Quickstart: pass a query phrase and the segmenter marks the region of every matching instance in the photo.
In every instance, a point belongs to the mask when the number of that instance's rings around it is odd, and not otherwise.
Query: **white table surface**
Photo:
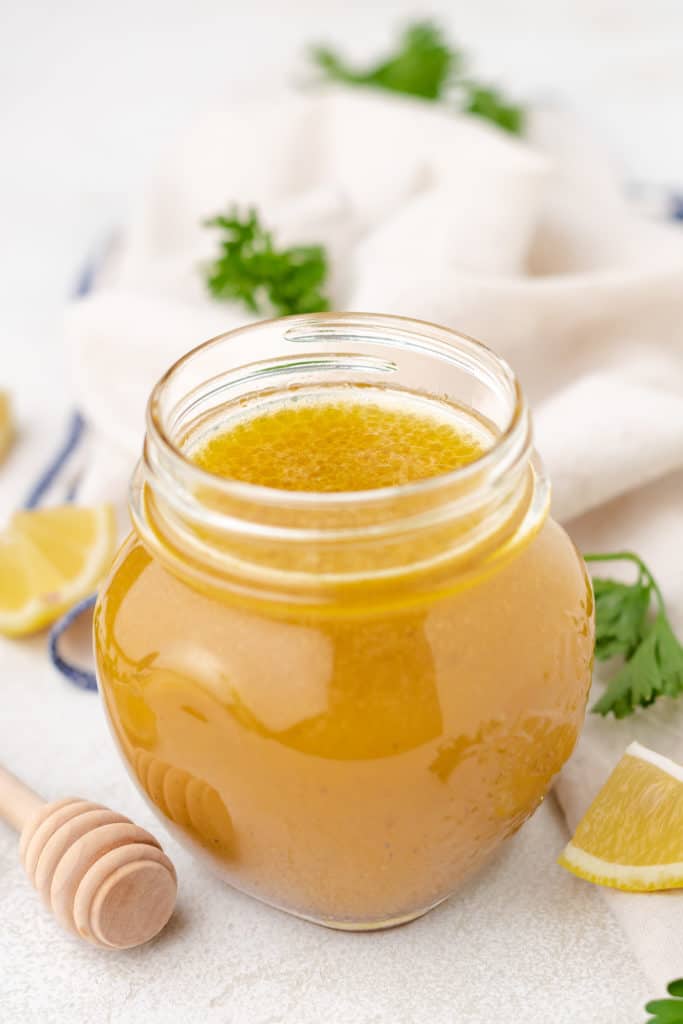
[[[478,69],[524,96],[552,98],[576,108],[608,142],[630,180],[683,186],[683,6],[676,0],[651,0],[646,4],[601,0],[547,3],[542,0],[481,0],[471,5],[309,0],[232,2],[225,0],[99,3],[0,0],[0,384],[15,394],[23,434],[10,462],[0,474],[0,512],[9,514],[49,448],[69,406],[69,384],[59,339],[61,308],[89,248],[119,221],[166,143],[194,111],[230,92],[234,84],[297,71],[297,55],[308,41],[337,40],[359,55],[381,45],[396,17],[435,12],[467,46]],[[599,893],[555,868],[553,860],[567,833],[551,800],[474,884],[419,923],[391,932],[362,937],[329,932],[269,910],[227,889],[195,865],[170,839],[166,844],[180,871],[179,913],[162,939],[142,951],[106,956],[64,937],[37,905],[19,870],[13,835],[0,824],[0,1023],[40,1024],[90,1022],[240,1024],[474,1024],[639,1024],[649,991]],[[159,830],[124,776],[105,732],[97,698],[74,689],[56,675],[44,656],[45,639],[0,644],[0,758],[49,797],[82,791]],[[537,885],[528,886],[528,857],[537,857]]]

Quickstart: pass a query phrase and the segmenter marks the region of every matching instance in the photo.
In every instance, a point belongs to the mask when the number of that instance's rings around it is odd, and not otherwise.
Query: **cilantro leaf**
[[[587,561],[630,561],[638,567],[638,581],[630,585],[607,579],[594,579],[596,606],[596,657],[604,659],[620,653],[625,656],[625,662],[592,710],[604,716],[612,712],[617,719],[629,716],[638,706],[648,707],[661,696],[677,697],[683,693],[683,648],[674,633],[666,612],[661,591],[650,571],[638,556],[628,552],[584,556]],[[652,595],[657,601],[657,612],[653,622],[648,621]]]
[[[244,217],[235,209],[227,215],[218,215],[206,221],[205,226],[218,229],[223,233],[218,257],[205,270],[207,288],[216,299],[240,302],[251,312],[265,315],[274,311],[278,316],[322,311],[329,308],[328,300],[322,289],[327,275],[327,262],[324,247],[313,245],[277,249],[274,244],[272,234],[261,226],[256,210],[250,209]]]
[[[361,70],[352,68],[332,48],[319,46],[312,49],[311,58],[323,75],[329,79],[351,85],[364,85],[416,96],[435,101],[446,100],[453,86],[462,98],[462,107],[464,111],[491,121],[499,127],[514,134],[521,134],[524,126],[524,113],[521,107],[507,103],[498,90],[477,84],[463,77],[465,59],[462,51],[450,44],[437,26],[429,22],[419,22],[407,27],[399,38],[395,52],[374,66]]]

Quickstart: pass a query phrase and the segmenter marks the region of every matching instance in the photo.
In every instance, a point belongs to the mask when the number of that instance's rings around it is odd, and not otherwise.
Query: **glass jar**
[[[118,748],[142,790],[179,840],[204,856],[229,883],[279,908],[333,927],[355,929],[386,927],[415,918],[447,897],[534,811],[573,749],[584,715],[592,668],[594,601],[584,564],[565,532],[548,517],[549,485],[532,450],[528,408],[510,367],[486,347],[447,329],[401,318],[354,314],[317,314],[259,323],[211,340],[182,358],[158,383],[149,401],[145,447],[130,489],[134,530],[122,546],[97,604],[95,630],[99,683]],[[443,401],[471,410],[490,431],[491,445],[476,461],[444,475],[395,487],[346,493],[283,491],[214,476],[187,457],[194,443],[221,422],[228,404],[264,409],[274,394],[317,386],[401,388],[416,401]]]

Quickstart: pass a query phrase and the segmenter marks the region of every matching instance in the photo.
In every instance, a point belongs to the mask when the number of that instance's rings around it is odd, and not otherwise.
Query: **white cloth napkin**
[[[332,261],[331,294],[335,308],[404,314],[443,323],[487,341],[516,368],[534,409],[537,444],[554,481],[554,516],[567,523],[583,550],[632,547],[649,560],[662,585],[679,628],[683,621],[683,236],[677,228],[642,219],[627,204],[606,158],[569,118],[555,113],[533,113],[525,144],[473,118],[459,117],[422,102],[367,91],[333,91],[249,102],[207,115],[167,158],[130,221],[93,294],[70,306],[66,327],[82,409],[95,430],[95,448],[81,498],[124,498],[126,479],[141,445],[145,400],[155,380],[176,357],[199,342],[249,319],[240,308],[216,302],[207,296],[197,267],[214,251],[215,238],[200,222],[235,203],[256,205],[281,243],[318,242],[326,246]],[[572,828],[633,736],[683,762],[683,707],[664,701],[626,722],[589,720],[580,745],[556,791]],[[683,939],[674,922],[683,909],[679,895],[633,896],[605,893],[654,987],[683,973]]]

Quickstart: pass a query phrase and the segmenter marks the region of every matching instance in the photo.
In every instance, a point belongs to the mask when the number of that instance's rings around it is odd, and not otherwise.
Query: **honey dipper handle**
[[[13,775],[6,769],[0,766],[0,816],[8,822],[17,832],[21,831],[25,823],[44,803],[38,795]]]

